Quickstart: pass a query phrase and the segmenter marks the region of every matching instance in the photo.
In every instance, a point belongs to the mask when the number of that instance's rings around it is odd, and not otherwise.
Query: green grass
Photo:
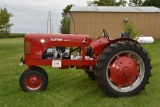
[[[131,97],[121,98],[110,98],[104,95],[104,94],[98,86],[96,82],[89,79],[86,75],[83,70],[79,70],[71,69],[65,70],[53,69],[50,67],[44,67],[47,72],[49,76],[49,82],[48,86],[46,90],[42,92],[37,92],[27,93],[22,91],[19,85],[19,78],[21,74],[26,68],[26,66],[19,67],[19,60],[22,55],[23,57],[23,38],[18,38],[14,39],[0,39],[0,107],[160,107],[160,90],[159,86],[160,80],[160,40],[158,40],[153,44],[143,44],[143,47],[148,51],[151,56],[153,68],[152,71],[153,76],[150,79],[150,84],[146,86],[145,90],[140,93],[139,95]]]

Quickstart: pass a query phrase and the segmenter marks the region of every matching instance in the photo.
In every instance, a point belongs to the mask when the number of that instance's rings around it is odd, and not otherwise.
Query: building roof
[[[124,7],[110,6],[73,6],[70,11],[73,12],[160,12],[160,9],[155,7]]]

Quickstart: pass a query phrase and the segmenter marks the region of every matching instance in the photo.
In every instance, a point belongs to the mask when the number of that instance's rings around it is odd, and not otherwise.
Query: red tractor
[[[143,90],[145,86],[148,82],[149,78],[151,75],[151,71],[152,67],[150,63],[150,59],[148,53],[135,41],[131,39],[127,38],[110,39],[106,31],[103,30],[104,35],[92,41],[90,35],[70,34],[29,34],[25,35],[24,42],[24,58],[25,59],[21,58],[21,63],[27,65],[28,67],[22,74],[19,79],[19,83],[22,89],[27,92],[37,91],[41,91],[46,89],[48,82],[48,76],[45,70],[38,66],[50,66],[61,69],[66,69],[76,67],[74,68],[86,70],[85,71],[91,79],[96,79],[99,86],[103,91],[107,95],[111,96],[116,97],[130,96],[138,94],[142,90]]]

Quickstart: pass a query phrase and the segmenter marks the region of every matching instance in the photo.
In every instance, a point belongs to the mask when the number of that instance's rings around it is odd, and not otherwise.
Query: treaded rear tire
[[[92,71],[88,71],[86,70],[85,72],[91,80],[95,80],[96,78],[95,73]]]
[[[150,59],[147,52],[138,44],[134,42],[130,41],[120,41],[115,43],[114,43],[107,47],[105,47],[103,51],[100,55],[98,60],[96,64],[96,67],[94,71],[96,75],[96,79],[99,86],[106,95],[113,97],[123,97],[137,95],[142,90],[143,90],[147,83],[150,83],[148,82],[150,75],[151,77],[151,71],[152,67],[150,63],[151,60]],[[112,87],[114,86],[111,85],[111,81],[109,81],[109,66],[114,57],[119,53],[123,53],[124,52],[128,52],[135,53],[141,60],[142,58],[142,63],[144,63],[144,67],[145,71],[141,71],[144,75],[143,79],[140,81],[139,82],[134,88],[127,91],[125,90],[123,93],[123,88],[122,86],[122,91],[118,89]],[[139,78],[138,76],[137,78]]]

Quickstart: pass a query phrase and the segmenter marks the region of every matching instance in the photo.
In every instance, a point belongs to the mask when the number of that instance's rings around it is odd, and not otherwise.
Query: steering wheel
[[[103,32],[104,38],[105,36],[108,41],[109,39],[109,38],[108,34],[105,29],[103,29]]]

